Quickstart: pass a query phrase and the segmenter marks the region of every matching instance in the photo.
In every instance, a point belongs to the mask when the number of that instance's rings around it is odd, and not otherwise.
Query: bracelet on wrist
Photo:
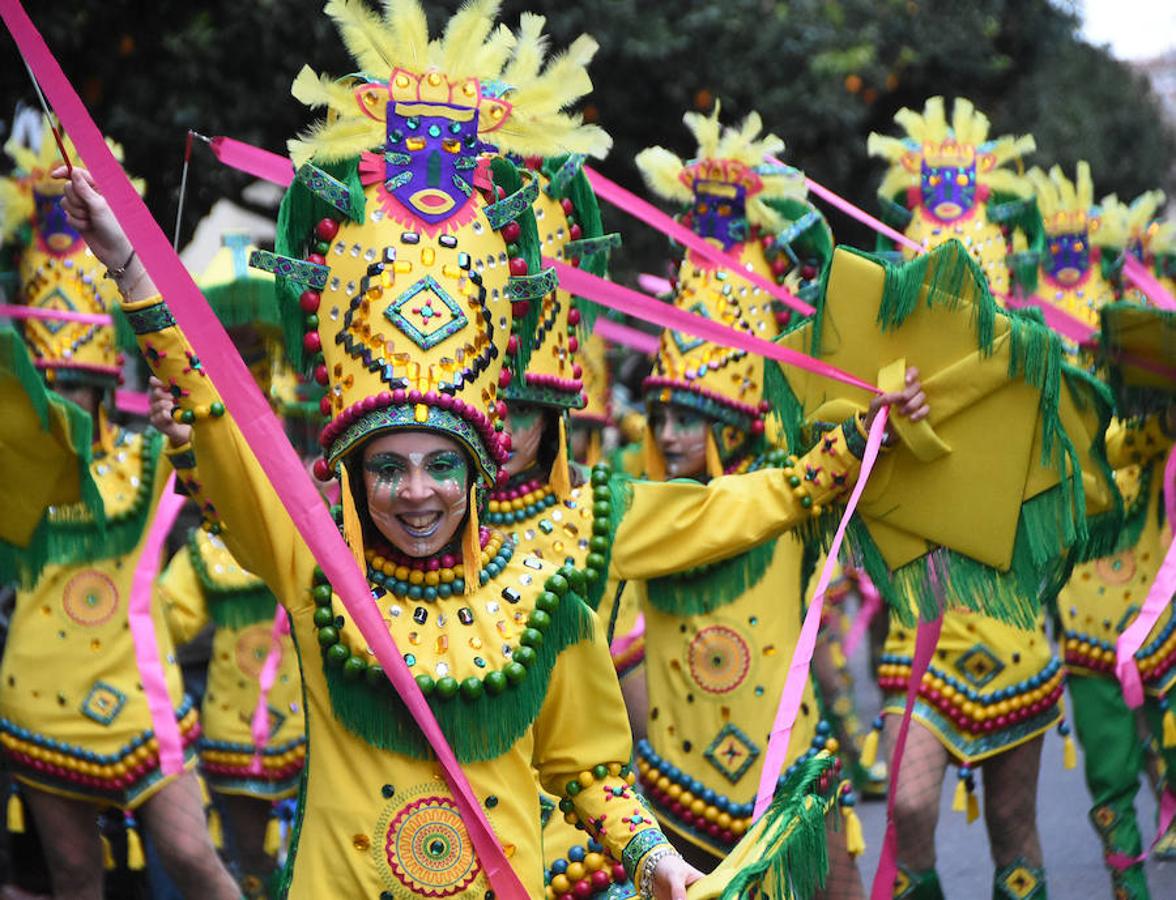
[[[680,855],[672,846],[666,845],[650,851],[641,864],[641,869],[637,887],[639,896],[645,900],[654,897],[654,879],[657,866],[666,857]]]
[[[106,277],[118,283],[121,278],[125,277],[128,269],[136,255],[136,250],[132,247],[125,261],[121,266],[111,267],[107,267]]]

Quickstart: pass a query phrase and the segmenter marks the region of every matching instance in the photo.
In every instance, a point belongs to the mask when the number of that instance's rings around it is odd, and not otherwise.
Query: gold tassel
[[[643,447],[645,475],[649,480],[658,481],[666,481],[666,468],[664,458],[656,441],[652,430],[647,421],[644,426]]]
[[[979,803],[978,798],[974,791],[967,791],[967,822],[969,825],[978,819],[980,815]]]
[[[343,511],[343,529],[345,539],[361,572],[366,572],[366,563],[362,533],[362,526],[359,519],[349,481],[348,467],[341,464],[338,468],[341,485],[341,493],[340,500]]]
[[[222,821],[218,810],[214,806],[209,810],[208,823],[208,830],[213,844],[216,849],[220,850],[224,848],[224,841]]]
[[[1070,770],[1077,768],[1077,756],[1075,743],[1071,735],[1068,732],[1063,739],[1063,761],[1065,769]]]
[[[269,856],[276,858],[280,852],[281,848],[281,829],[279,819],[277,815],[272,812],[268,820],[266,825],[263,848],[265,853]]]
[[[847,667],[847,661],[839,639],[835,639],[830,641],[828,645],[830,660],[839,671],[844,671]]]
[[[600,463],[603,453],[602,430],[597,428],[592,428],[589,434],[585,464],[590,467],[593,467]]]
[[[479,577],[481,566],[481,552],[480,533],[477,506],[476,482],[471,482],[468,505],[467,524],[463,537],[462,545],[463,565],[463,576],[465,584],[464,594],[470,595],[480,588]]]
[[[98,409],[98,429],[97,442],[104,453],[109,455],[114,453],[113,434],[113,429],[110,424],[105,404],[100,403]]]
[[[872,728],[866,735],[864,739],[860,756],[860,763],[864,768],[869,769],[873,767],[876,763],[880,740],[880,731],[876,728]]]
[[[1164,711],[1163,720],[1163,733],[1162,746],[1166,749],[1176,747],[1176,717],[1170,709]]]
[[[145,859],[144,850],[139,833],[132,820],[128,820],[126,826],[127,856],[127,866],[130,871],[142,871],[145,867]]]
[[[724,470],[712,429],[708,427],[706,433],[706,462],[708,475],[712,478],[716,478],[724,475]]]
[[[112,849],[108,839],[103,833],[100,838],[102,849],[104,870],[111,871],[115,869],[115,862]]]
[[[853,807],[842,804],[842,813],[844,817],[846,849],[850,856],[855,858],[861,855],[866,848],[864,840],[861,822]]]
[[[25,831],[25,820],[23,806],[18,792],[14,790],[10,792],[7,804],[6,817],[8,832],[14,834],[23,834]]]
[[[199,785],[202,801],[202,806],[206,808],[211,805],[211,797],[205,779],[197,773],[197,781]]]
[[[952,808],[953,812],[965,812],[967,808],[967,802],[968,794],[964,778],[958,778],[953,797]]]
[[[566,500],[570,497],[571,489],[568,455],[568,445],[566,427],[566,414],[562,413],[558,416],[558,444],[557,451],[550,473],[550,484],[557,498],[561,500]]]

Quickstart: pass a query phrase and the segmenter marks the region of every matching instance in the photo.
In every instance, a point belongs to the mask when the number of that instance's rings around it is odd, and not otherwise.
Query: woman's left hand
[[[686,887],[703,878],[703,874],[688,864],[680,855],[672,854],[661,859],[654,870],[654,900],[686,900]]]

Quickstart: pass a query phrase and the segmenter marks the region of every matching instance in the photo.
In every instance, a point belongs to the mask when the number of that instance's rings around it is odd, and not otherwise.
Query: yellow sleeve
[[[1113,469],[1119,469],[1134,464],[1144,463],[1166,452],[1172,445],[1173,439],[1165,434],[1161,428],[1159,416],[1149,416],[1142,425],[1133,426],[1119,419],[1114,419],[1106,432],[1106,448],[1108,461]]]
[[[172,393],[181,412],[190,413],[193,432],[189,459],[183,456],[185,447],[172,452],[171,458],[179,473],[184,466],[192,470],[182,481],[205,515],[220,523],[222,538],[241,566],[265,581],[291,612],[313,606],[309,588],[314,561],[288,515],[235,423],[225,413],[223,403],[160,296],[122,305],[135,333],[143,354],[152,371]],[[199,474],[194,475],[195,457],[199,457]]]
[[[162,607],[168,627],[176,644],[181,645],[192,641],[209,621],[208,609],[203,592],[191,560],[189,546],[185,545],[173,557],[155,584],[155,599]]]
[[[564,650],[557,659],[542,708],[535,722],[534,762],[543,788],[560,799],[560,810],[569,822],[580,823],[616,859],[621,861],[635,882],[642,860],[651,850],[668,844],[653,815],[633,787],[637,777],[630,766],[632,746],[627,715],[600,622],[596,622],[595,635]]]
[[[848,449],[843,431],[840,427],[822,437],[811,451],[785,468],[764,469],[753,473],[718,477],[707,484],[685,480],[665,482],[633,482],[627,508],[613,538],[610,563],[615,576],[629,580],[655,578],[728,558],[776,537],[809,520],[854,485],[861,461]]]

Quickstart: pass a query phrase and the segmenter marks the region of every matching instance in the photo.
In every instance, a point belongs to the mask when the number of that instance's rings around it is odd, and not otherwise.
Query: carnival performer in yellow
[[[216,624],[201,717],[203,730],[199,745],[201,771],[231,829],[243,893],[248,897],[265,896],[276,867],[280,833],[273,802],[296,794],[305,759],[305,725],[300,672],[289,630],[275,627],[276,600],[266,584],[236,562],[220,537],[215,510],[207,510],[203,527],[195,528],[156,584],[157,601],[164,605],[174,639],[180,644],[192,640],[210,621]],[[275,353],[281,323],[272,275],[248,268],[251,247],[245,234],[231,232],[198,281],[203,295],[233,336],[260,388],[280,406],[276,395],[284,363]],[[266,700],[269,729],[260,745],[251,728],[260,697],[259,679],[272,653],[277,664]],[[199,467],[194,455],[177,469],[183,483],[196,485],[194,492],[199,493]],[[220,834],[219,810],[213,809],[213,839]],[[163,394],[164,388],[157,383],[152,391]]]
[[[110,423],[106,413],[122,364],[112,325],[53,317],[55,313],[105,315],[114,310],[115,286],[130,289],[129,250],[117,262],[97,260],[64,211],[61,183],[49,175],[60,160],[47,123],[39,153],[10,144],[18,175],[4,184],[6,217],[27,227],[21,243],[18,298],[36,317],[24,320],[24,337],[34,364],[52,390],[76,404],[92,422],[94,443],[90,474],[100,496],[92,510],[78,505],[52,507],[27,544],[3,547],[3,579],[21,582],[0,675],[0,746],[40,832],[55,896],[101,897],[104,845],[95,823],[98,810],[109,807],[125,810],[128,827],[129,867],[143,867],[143,848],[136,824],[144,826],[173,880],[192,896],[233,898],[239,895],[207,836],[198,780],[191,771],[201,724],[183,689],[162,611],[153,608],[145,622],[132,613],[132,584],[170,468],[158,432],[134,433]],[[179,729],[185,764],[181,774],[163,775],[142,666],[157,666]],[[22,495],[42,491],[23,472],[5,472],[6,510],[19,509]],[[159,658],[148,660],[139,629],[153,630]],[[9,801],[9,828],[18,830],[23,819],[18,796]]]
[[[803,605],[803,541],[790,535],[730,549],[721,561],[668,572],[644,582],[649,719],[647,737],[638,744],[638,764],[643,783],[664,825],[708,868],[725,856],[748,825],[765,749],[762,737],[770,732],[787,670],[784,661],[799,636]],[[805,200],[801,173],[765,159],[783,151],[782,140],[761,133],[760,117],[752,112],[740,126],[721,129],[717,108],[712,116],[690,113],[683,118],[698,140],[698,151],[688,164],[660,146],[642,152],[637,163],[651,189],[667,199],[690,204],[681,220],[759,273],[797,290],[822,272],[832,248],[826,223]],[[650,422],[645,440],[647,475],[653,479],[718,479],[725,474],[755,471],[767,475],[791,459],[769,446],[764,434],[770,403],[763,360],[668,330],[644,388]],[[679,268],[674,305],[761,337],[773,337],[778,329],[770,296],[690,252]],[[810,685],[793,736],[787,762],[795,768],[819,748],[837,749],[820,717]],[[862,884],[840,834],[831,834],[828,891],[830,896],[860,896]],[[810,468],[816,488],[846,480],[845,446],[835,435],[819,448]]]
[[[1146,295],[1126,278],[1120,265],[1114,265],[1129,253],[1162,280],[1163,274],[1163,258],[1176,241],[1176,224],[1161,222],[1155,216],[1165,202],[1165,193],[1159,189],[1144,192],[1126,205],[1114,194],[1104,197],[1099,206],[1098,242],[1104,253],[1109,249],[1119,251],[1111,261],[1115,271],[1116,299],[1137,304],[1149,302]]]
[[[871,133],[867,144],[869,155],[883,157],[890,165],[877,192],[885,219],[928,250],[952,239],[960,240],[981,267],[997,299],[1009,295],[1012,287],[1006,257],[1020,246],[1016,235],[1033,223],[1032,188],[1027,180],[1008,167],[1036,148],[1032,136],[989,138],[990,121],[963,97],[955,99],[949,124],[942,96],[927,99],[922,113],[905,107],[896,114],[895,121],[906,133],[900,138]],[[916,254],[910,248],[902,247],[903,258],[910,259]]]

